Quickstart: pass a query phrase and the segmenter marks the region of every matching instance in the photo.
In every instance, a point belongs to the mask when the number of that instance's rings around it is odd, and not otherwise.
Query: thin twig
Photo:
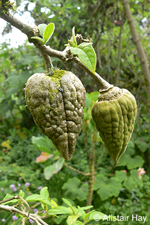
[[[25,225],[25,218],[23,218],[22,221],[22,225]]]
[[[2,204],[6,202],[8,202],[15,199],[18,199],[18,195],[11,198],[8,198],[8,199],[0,201],[0,204]]]
[[[83,173],[83,172],[76,169],[68,165],[64,162],[64,165],[72,170],[81,174],[85,176],[89,176],[91,174],[89,173]]]
[[[110,65],[111,51],[111,39],[109,34],[108,37],[108,51],[107,64],[108,71],[110,71]],[[108,72],[108,74],[108,78],[107,76],[108,82],[110,77],[109,74]]]
[[[31,209],[29,205],[22,197],[18,196],[18,198],[22,200],[27,206],[29,210],[28,213],[28,218],[31,210]]]
[[[119,80],[120,70],[120,66],[121,52],[121,43],[122,37],[121,39],[122,35],[123,23],[120,27],[119,38],[118,48],[118,52],[117,67],[116,82],[116,86],[118,86]]]
[[[128,67],[134,75],[136,77],[137,76],[130,65],[127,59],[125,57],[124,59]]]

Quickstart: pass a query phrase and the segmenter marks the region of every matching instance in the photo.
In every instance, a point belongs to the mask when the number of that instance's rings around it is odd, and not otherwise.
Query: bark
[[[145,54],[144,49],[141,43],[138,33],[137,33],[134,21],[132,17],[128,0],[123,0],[123,2],[127,19],[129,23],[130,28],[132,35],[133,41],[135,44],[140,58],[141,64],[143,70],[145,82],[145,87],[147,95],[147,104],[149,120],[149,127],[150,125],[150,75],[149,66],[147,60],[147,58]]]
[[[120,27],[119,39],[118,48],[118,53],[117,68],[116,81],[116,85],[117,87],[119,83],[120,71],[120,67],[121,53],[121,40],[122,38],[121,37],[122,35],[123,23]]]

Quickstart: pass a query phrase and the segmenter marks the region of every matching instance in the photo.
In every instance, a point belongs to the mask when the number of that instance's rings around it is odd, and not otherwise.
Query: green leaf
[[[140,139],[135,140],[135,144],[139,147],[137,148],[141,150],[141,152],[145,152],[149,147],[149,144],[145,142],[142,138],[138,138]]]
[[[77,221],[73,224],[76,225],[83,225],[85,224],[80,221]]]
[[[60,206],[53,208],[49,210],[48,211],[49,214],[53,215],[56,214],[54,215],[65,214],[71,214],[72,212],[73,211],[69,208],[63,206]]]
[[[115,177],[121,182],[125,180],[126,178],[127,180],[127,174],[125,172],[121,171],[116,171]]]
[[[80,207],[84,210],[86,210],[94,207],[92,205],[90,206]]]
[[[19,90],[19,87],[11,87],[7,89],[6,92],[6,98],[10,97],[12,94],[16,94]],[[5,99],[4,98],[4,100],[5,100]],[[10,107],[10,106],[9,105],[9,107]]]
[[[13,110],[15,103],[15,101],[13,101],[9,102],[8,99],[4,99],[0,104],[0,110],[1,114],[5,115],[6,117],[6,113]]]
[[[120,191],[121,187],[122,189],[121,181],[117,179],[119,178],[114,177],[110,178],[107,178],[102,175],[98,175],[96,178],[94,186],[95,191],[96,190],[98,189],[97,193],[98,193],[102,200],[106,200],[108,198],[113,196],[117,197],[119,195]]]
[[[44,31],[44,44],[46,44],[49,40],[53,34],[54,33],[55,25],[54,23],[51,23],[47,25]]]
[[[71,52],[72,54],[77,55],[80,60],[89,70],[95,74],[96,64],[96,54],[92,46],[92,43],[83,43],[81,44],[76,47],[70,47]]]
[[[19,201],[17,199],[13,199],[13,200],[8,201],[4,203],[1,203],[4,205],[10,203],[14,203]],[[8,194],[2,199],[5,200],[15,197],[13,196],[9,194]]]
[[[89,212],[90,213],[85,214],[84,219],[85,222],[87,222],[90,215],[90,214],[94,212],[96,210],[93,210]]]
[[[95,102],[96,102],[98,98],[99,92],[98,91],[96,92],[92,92],[87,94],[88,99],[90,100],[91,104],[90,106],[92,107],[94,103]]]
[[[129,175],[128,179],[125,180],[123,184],[126,188],[130,191],[135,188],[138,188],[139,186],[143,186],[143,181],[142,183],[138,176],[138,170],[132,170],[130,176]]]
[[[44,32],[47,26],[46,24],[40,24],[39,23],[38,28],[42,37],[44,38]]]
[[[44,44],[44,40],[41,38],[37,36],[33,36],[35,37],[31,37],[31,39],[35,39],[41,42],[43,46]]]
[[[85,212],[82,207],[78,206],[77,207],[77,215],[81,216],[82,218],[83,220],[85,216]]]
[[[51,153],[55,151],[56,149],[56,148],[53,144],[51,140],[46,136],[42,137],[38,137],[32,136],[32,140],[31,138],[33,144],[41,151],[48,152],[46,153]]]
[[[73,215],[69,216],[66,222],[69,224],[67,225],[74,225],[74,223],[75,223],[79,216],[77,215]]]
[[[25,194],[22,190],[20,190],[19,195],[20,197],[24,198]]]
[[[83,201],[87,199],[88,193],[88,184],[87,183],[83,183],[79,189],[78,190],[76,198],[80,201]]]
[[[130,170],[132,169],[142,167],[142,166],[144,162],[144,161],[141,156],[137,155],[135,157],[131,157],[128,155],[124,154],[120,159],[117,165],[118,166],[127,166],[129,170],[130,168]]]
[[[108,179],[106,178],[108,177],[103,176],[105,175],[100,174],[96,176],[96,179],[94,185],[94,190],[96,190],[100,188],[103,184],[104,183],[106,183]]]
[[[62,199],[68,206],[72,207],[72,205],[67,199],[63,198]]]
[[[77,177],[72,178],[68,179],[66,183],[63,185],[62,189],[65,190],[65,194],[68,198],[73,199],[75,199],[78,193],[79,187],[79,186],[81,182]]]
[[[60,171],[63,166],[64,160],[63,158],[60,158],[57,162],[45,168],[44,173],[45,179],[49,180],[53,175]]]
[[[63,167],[64,162],[64,158],[60,158],[56,163],[55,165],[57,172]]]
[[[49,193],[47,189],[49,188],[45,187],[41,189],[40,194],[44,199],[48,199],[49,197]]]
[[[26,198],[26,201],[40,201],[44,198],[40,195],[38,194],[33,194],[29,196]]]
[[[77,47],[76,37],[75,36],[75,27],[73,27],[72,30],[72,36],[70,40],[68,40],[68,42],[69,44],[64,45],[66,46],[73,47]]]
[[[57,224],[62,224],[62,222],[65,218],[66,221],[67,215],[65,214],[61,214],[63,215],[59,215],[59,217],[53,219],[53,221]]]
[[[81,183],[79,179],[75,177],[73,178],[68,179],[67,183],[64,184],[62,188],[64,191],[65,189],[65,195],[70,198],[73,199],[77,198],[80,201],[86,200],[88,193],[88,184],[84,183],[81,186]]]
[[[29,196],[24,200],[29,201],[39,201],[46,204],[51,206],[54,207],[54,205],[48,200],[43,198],[43,196],[36,194],[34,194]]]
[[[107,220],[107,218],[106,214],[100,213],[102,212],[94,211],[96,212],[92,212],[89,217],[89,221],[93,220],[97,221],[102,220]]]

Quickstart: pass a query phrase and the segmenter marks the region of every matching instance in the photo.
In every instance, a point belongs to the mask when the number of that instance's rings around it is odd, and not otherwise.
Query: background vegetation
[[[129,90],[135,96],[138,106],[138,113],[133,134],[126,151],[117,165],[114,165],[95,129],[90,112],[93,103],[97,98],[99,89],[97,85],[88,74],[76,65],[72,63],[66,64],[53,57],[52,60],[54,66],[74,72],[82,81],[87,91],[87,98],[83,123],[82,131],[78,139],[76,151],[71,161],[56,174],[51,174],[47,168],[59,159],[59,154],[48,139],[40,133],[34,123],[30,113],[25,104],[24,89],[26,81],[33,73],[45,71],[43,60],[38,50],[27,42],[17,48],[13,48],[6,43],[1,43],[0,54],[0,200],[8,193],[12,194],[17,193],[21,188],[26,194],[33,193],[38,193],[41,187],[47,186],[51,197],[59,204],[62,204],[62,197],[66,198],[76,205],[85,206],[86,204],[88,192],[88,176],[84,175],[89,172],[89,152],[94,149],[96,157],[95,158],[96,177],[92,202],[95,209],[109,215],[128,215],[131,219],[132,215],[147,216],[146,224],[149,224],[150,218],[150,132],[147,105],[147,97],[144,85],[144,78],[139,57],[131,35],[129,26],[126,20],[122,1],[104,0],[100,1],[96,0],[78,0],[70,2],[69,0],[37,1],[35,3],[34,9],[30,10],[28,6],[35,1],[21,1],[16,1],[17,7],[24,2],[24,9],[18,13],[23,14],[28,11],[35,20],[35,24],[54,22],[56,27],[55,32],[49,43],[52,48],[59,50],[63,50],[65,45],[70,38],[72,27],[76,26],[76,33],[80,33],[85,38],[90,38],[97,54],[97,72],[110,83]],[[130,7],[134,21],[149,63],[150,61],[149,26],[150,20],[149,16],[150,6],[148,1],[136,1],[130,0]],[[0,210],[0,224],[12,224],[13,218],[9,213]],[[46,223],[66,225],[63,215],[58,218],[53,220],[47,219]],[[54,156],[44,159],[36,158],[46,151]],[[140,178],[140,172],[139,168],[144,168],[145,173]],[[137,222],[130,219],[127,224],[132,225],[137,224]],[[10,32],[11,27],[8,25],[4,32]],[[85,173],[83,174],[69,168],[69,166]],[[112,221],[103,221],[102,224],[112,224]],[[126,224],[126,221],[116,223]],[[139,222],[139,224],[143,224],[143,221]]]

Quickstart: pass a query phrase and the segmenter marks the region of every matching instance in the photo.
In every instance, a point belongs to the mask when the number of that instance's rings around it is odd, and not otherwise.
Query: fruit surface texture
[[[131,137],[133,131],[135,119],[136,119],[137,108],[136,101],[134,97],[129,91],[125,89],[121,89],[117,87],[112,87],[112,88],[105,92],[100,92],[97,103],[96,101],[92,108],[92,117],[95,123],[100,136],[104,142],[105,146],[109,153],[115,163],[117,163],[122,154],[125,152],[128,143]]]
[[[84,115],[83,109],[85,105],[85,98],[86,92],[84,87],[78,77],[72,73],[67,71],[55,69],[51,74],[41,73],[37,73],[31,76],[28,80],[26,84],[25,91],[25,97],[27,106],[31,113],[36,124],[39,128],[41,132],[48,136],[56,147],[64,159],[65,158],[68,162],[74,153],[76,145],[76,141],[80,133],[82,124],[82,120]]]

